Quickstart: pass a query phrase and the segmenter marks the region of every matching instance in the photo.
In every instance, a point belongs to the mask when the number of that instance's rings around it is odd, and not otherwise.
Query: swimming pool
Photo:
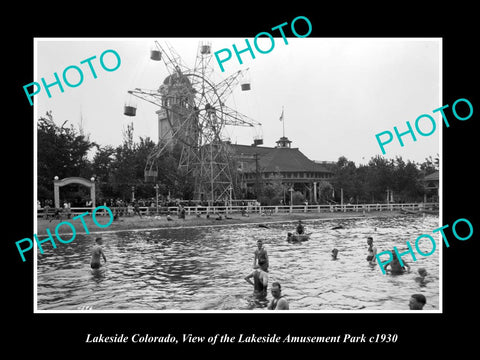
[[[253,257],[257,239],[263,239],[270,261],[269,276],[269,289],[274,281],[282,283],[282,294],[286,295],[291,310],[306,311],[407,311],[410,295],[422,292],[428,300],[423,310],[439,310],[440,277],[439,250],[429,257],[418,256],[416,262],[411,261],[409,255],[402,257],[411,265],[411,272],[401,275],[383,275],[377,265],[371,267],[366,260],[367,250],[366,236],[372,236],[379,252],[397,247],[406,251],[406,241],[414,242],[416,237],[440,226],[438,216],[409,216],[324,220],[304,220],[308,232],[313,232],[309,241],[293,244],[286,241],[286,233],[294,230],[294,223],[271,223],[266,229],[254,224],[119,232],[102,234],[104,251],[108,261],[101,271],[91,271],[89,263],[95,235],[78,235],[73,242],[42,254],[37,253],[36,305],[38,310],[96,310],[125,311],[252,310],[265,311],[266,302],[253,297],[253,288],[243,278],[252,271]],[[428,273],[426,285],[415,281],[422,266]],[[337,261],[330,259],[333,247],[339,250]],[[340,224],[344,225],[343,229],[331,229]],[[269,292],[267,300],[273,299]]]

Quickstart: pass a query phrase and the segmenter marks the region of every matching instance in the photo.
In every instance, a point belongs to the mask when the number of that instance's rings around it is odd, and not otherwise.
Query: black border
[[[478,79],[476,48],[474,8],[459,4],[423,9],[400,2],[381,9],[360,4],[353,8],[346,3],[336,9],[325,8],[321,3],[297,8],[290,4],[266,5],[265,9],[245,4],[178,4],[172,10],[163,5],[111,4],[104,10],[85,4],[81,7],[61,8],[24,9],[14,25],[3,24],[5,35],[16,33],[7,39],[8,53],[4,70],[8,75],[4,93],[14,103],[6,108],[7,135],[4,139],[4,188],[6,215],[3,255],[9,265],[4,274],[8,287],[4,295],[8,302],[4,316],[9,316],[5,345],[19,351],[25,345],[54,357],[86,352],[134,350],[181,354],[186,351],[250,350],[252,355],[258,352],[288,349],[321,349],[339,351],[345,348],[376,353],[400,348],[407,350],[420,345],[427,351],[461,345],[463,350],[474,346],[475,335],[468,325],[476,309],[472,307],[477,280],[475,256],[478,249],[478,216],[473,206],[478,198],[476,186],[475,128],[479,112],[478,90],[474,92],[474,73]],[[23,264],[13,242],[33,234],[32,208],[33,204],[33,110],[26,101],[22,86],[33,81],[33,37],[40,37],[217,37],[235,36],[248,38],[300,15],[308,17],[313,25],[312,37],[443,37],[443,104],[451,104],[459,98],[467,98],[474,106],[474,116],[466,122],[451,120],[451,128],[443,128],[443,224],[451,224],[459,218],[468,218],[474,226],[474,237],[464,242],[454,240],[443,252],[444,285],[443,290],[444,314],[285,314],[281,315],[245,314],[33,314],[33,260],[31,254]],[[348,333],[367,336],[384,333],[398,334],[399,341],[388,344],[219,344],[212,346],[205,343],[196,345],[124,344],[84,344],[87,334],[132,334],[175,335],[180,339],[183,332],[203,336],[227,333],[232,336],[277,334],[332,336]]]

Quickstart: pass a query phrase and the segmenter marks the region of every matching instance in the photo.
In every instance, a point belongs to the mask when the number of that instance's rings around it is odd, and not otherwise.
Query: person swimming
[[[418,282],[421,287],[427,286],[426,285],[427,283],[431,281],[429,280],[427,280],[426,277],[428,274],[425,268],[419,268],[418,271],[419,276],[415,278],[415,281]]]
[[[95,239],[95,241],[96,245],[94,247],[92,251],[91,261],[90,265],[92,269],[98,269],[102,266],[101,263],[101,255],[103,258],[105,263],[107,261],[104,253],[101,246],[103,242],[101,237],[99,237]]]
[[[393,258],[391,262],[385,265],[384,270],[386,271],[388,266],[390,266],[390,273],[394,275],[398,275],[402,274],[406,271],[408,271],[404,268],[407,268],[409,273],[410,267],[405,260],[402,260],[403,264],[403,267],[401,264],[397,256],[396,255],[394,250],[392,250]]]
[[[332,251],[332,260],[337,260],[338,250],[339,249],[334,248]]]
[[[409,302],[409,306],[410,310],[422,310],[424,306],[426,303],[426,297],[422,294],[413,294],[410,299]]]

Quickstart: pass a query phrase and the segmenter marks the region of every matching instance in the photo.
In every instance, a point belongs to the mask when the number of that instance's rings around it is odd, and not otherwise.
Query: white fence
[[[257,206],[253,205],[245,206],[198,206],[184,207],[186,215],[194,215],[198,214],[202,215],[211,214],[239,214],[244,213],[253,214],[257,213],[262,214],[297,213],[316,213],[339,212],[359,212],[384,211],[435,211],[439,209],[439,203],[393,203],[389,204],[355,204],[333,205],[302,205],[284,206],[280,205],[276,206]],[[178,206],[172,206],[168,207],[159,207],[157,212],[156,207],[140,207],[140,213],[143,215],[176,214],[180,211]],[[93,208],[89,207],[73,207],[68,210],[62,209],[61,216],[79,214],[83,213],[87,211],[92,212]],[[121,216],[131,216],[134,214],[133,207],[110,207],[113,213],[117,213]],[[46,214],[44,208],[36,210],[39,217],[54,216],[54,209],[50,208]],[[105,212],[104,210],[98,210],[99,215]]]

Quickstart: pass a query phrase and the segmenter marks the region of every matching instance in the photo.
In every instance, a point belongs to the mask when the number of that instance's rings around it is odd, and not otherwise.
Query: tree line
[[[394,159],[388,159],[378,155],[371,158],[367,164],[357,166],[353,161],[349,161],[346,157],[340,157],[334,167],[334,175],[331,183],[336,193],[335,200],[339,199],[339,190],[343,189],[344,202],[357,203],[380,203],[388,201],[407,203],[405,202],[412,202],[423,201],[425,193],[431,200],[435,200],[435,192],[427,191],[423,179],[428,175],[438,171],[439,165],[439,159],[438,155],[434,158],[430,157],[426,158],[423,163],[417,163],[409,160],[405,161],[401,156]]]
[[[66,127],[66,121],[60,126],[56,125],[50,112],[38,119],[37,132],[38,145],[37,154],[37,196],[41,203],[48,199],[53,199],[53,180],[56,176],[60,179],[67,177],[81,177],[89,179],[94,178],[96,185],[96,196],[101,202],[110,199],[121,199],[130,202],[133,190],[136,199],[146,199],[155,197],[156,191],[153,183],[144,183],[144,170],[148,154],[154,149],[155,143],[148,137],[135,141],[133,124],[129,124],[123,132],[123,142],[116,147],[109,145],[102,145],[90,140],[89,135],[84,133],[82,129],[77,129],[71,124]],[[193,181],[189,179],[177,169],[180,149],[177,147],[157,160],[158,172],[158,192],[162,195],[170,194],[172,198],[187,198],[193,194]],[[74,206],[85,206],[85,200],[89,197],[88,190],[80,185],[72,184],[62,187],[61,194],[62,201],[67,200]]]
[[[371,158],[367,164],[356,165],[353,161],[348,160],[345,156],[341,156],[336,163],[325,165],[332,174],[331,178],[317,182],[317,204],[333,204],[342,202],[342,194],[344,204],[399,202],[403,203],[424,201],[426,195],[428,201],[438,201],[438,195],[436,191],[427,189],[424,180],[425,176],[439,170],[439,157],[427,157],[423,163],[418,163],[398,157],[391,160],[378,155]],[[269,179],[268,184],[262,186],[259,192],[259,200],[262,204],[269,205],[290,204],[289,184],[283,183],[280,170]],[[292,203],[296,205],[303,204],[314,196],[305,196],[305,191],[301,191],[297,186],[292,193]],[[313,187],[308,184],[310,193],[313,193]]]
[[[54,122],[50,112],[38,119],[37,132],[38,145],[37,154],[37,195],[40,202],[53,198],[53,179],[77,176],[89,179],[93,177],[96,183],[97,199],[104,201],[108,199],[121,199],[129,201],[134,191],[136,199],[146,199],[155,197],[156,191],[153,184],[144,182],[144,171],[148,154],[154,149],[155,143],[148,137],[135,140],[133,124],[128,125],[124,131],[122,144],[116,146],[96,144],[81,128],[75,128],[71,123],[68,127],[66,120],[60,127]],[[331,167],[334,176],[326,181],[321,181],[318,186],[318,203],[340,202],[340,189],[342,189],[345,203],[370,203],[385,202],[388,190],[395,202],[422,201],[425,191],[423,180],[425,176],[438,170],[438,154],[436,158],[429,157],[421,164],[400,158],[388,159],[381,156],[372,157],[367,165],[358,165],[342,156]],[[158,192],[163,198],[169,194],[171,198],[192,199],[194,187],[193,179],[182,173],[178,168],[181,149],[178,145],[157,160],[158,174]],[[259,194],[253,194],[263,203],[271,205],[281,203],[285,196],[280,176],[277,180],[261,189]],[[83,206],[89,191],[80,185],[70,184],[61,189],[62,201],[66,199],[74,206]],[[294,204],[304,200],[299,192],[295,192]]]

